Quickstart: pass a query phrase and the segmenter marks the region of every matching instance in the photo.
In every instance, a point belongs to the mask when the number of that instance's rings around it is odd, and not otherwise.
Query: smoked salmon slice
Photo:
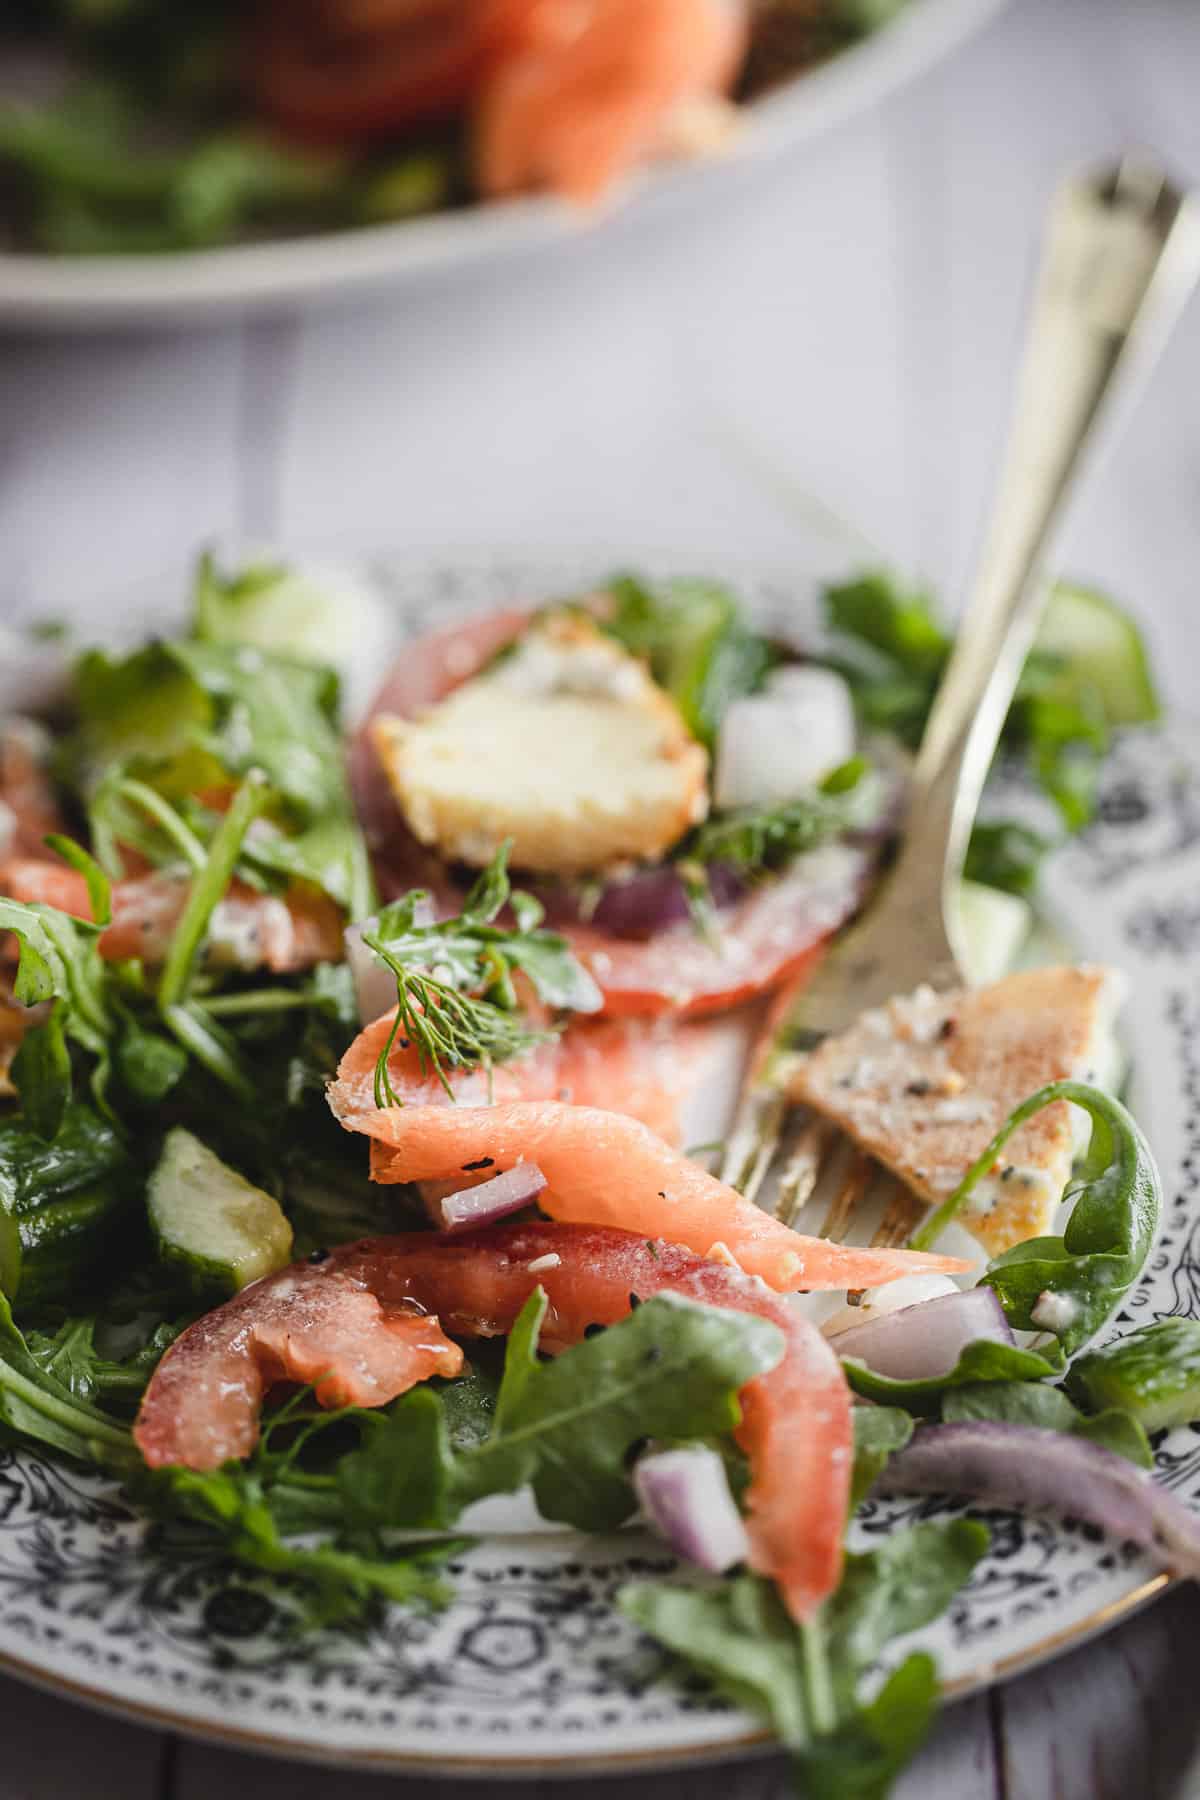
[[[261,1280],[186,1330],[165,1354],[145,1392],[134,1435],[148,1464],[210,1469],[253,1448],[264,1392],[281,1379],[312,1379],[311,1371],[323,1368],[316,1395],[326,1406],[369,1393],[357,1404],[382,1405],[431,1372],[426,1363],[445,1356],[443,1332],[465,1338],[506,1334],[539,1284],[550,1301],[541,1343],[552,1352],[578,1342],[591,1325],[617,1323],[637,1301],[665,1292],[770,1319],[784,1334],[786,1348],[781,1363],[741,1391],[742,1418],[736,1437],[752,1468],[746,1498],[752,1567],[777,1582],[793,1617],[804,1620],[838,1584],[852,1461],[851,1404],[838,1358],[816,1327],[760,1283],[672,1244],[617,1230],[532,1222],[446,1238],[427,1233],[364,1240]]]
[[[484,0],[498,40],[507,39],[506,54],[496,56],[479,95],[476,114],[476,159],[481,187],[493,196],[546,187],[584,204],[594,202],[623,174],[661,149],[679,108],[726,91],[742,61],[747,42],[747,8],[742,0],[579,0],[571,6],[530,5],[530,0]]]
[[[541,1044],[526,1055],[496,1066],[490,1075],[483,1069],[446,1071],[455,1104],[480,1107],[507,1101],[556,1100],[630,1114],[670,1143],[679,1142],[681,1102],[702,1077],[713,1043],[711,1025],[617,1019],[573,1019],[561,1036]],[[364,1029],[341,1062],[338,1081],[329,1089],[330,1103],[338,1119],[374,1110],[374,1068],[391,1032],[394,1009]],[[435,1073],[422,1067],[416,1047],[399,1038],[388,1055],[388,1071],[394,1093],[405,1107],[443,1106],[453,1103]]]
[[[702,1256],[726,1256],[779,1292],[868,1288],[918,1272],[960,1272],[971,1266],[958,1259],[903,1250],[859,1248],[799,1235],[678,1152],[638,1120],[613,1111],[561,1102],[509,1099],[490,1105],[360,1107],[365,1081],[373,1063],[365,1032],[346,1053],[329,1093],[331,1107],[343,1125],[372,1139],[372,1177],[381,1182],[441,1181],[481,1166],[497,1174],[523,1160],[537,1164],[549,1182],[538,1203],[554,1220],[622,1228],[683,1245]]]

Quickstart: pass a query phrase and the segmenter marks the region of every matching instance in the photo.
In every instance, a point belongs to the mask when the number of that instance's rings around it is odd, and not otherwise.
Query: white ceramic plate
[[[409,222],[245,246],[150,256],[55,258],[37,254],[0,253],[0,323],[37,328],[86,328],[192,319],[304,300],[325,300],[562,242],[603,225],[555,202],[533,199],[440,214]],[[946,53],[1000,7],[1004,0],[914,0],[895,22],[827,64],[778,89],[749,108],[748,126],[730,155],[714,162],[659,169],[631,185],[629,201],[639,209],[668,204],[779,149],[818,136],[855,112],[866,109]]]
[[[296,1641],[287,1591],[208,1557],[157,1546],[108,1484],[20,1450],[0,1453],[0,1664],[60,1691],[174,1728],[295,1755],[397,1769],[504,1774],[659,1767],[738,1753],[766,1742],[754,1722],[670,1668],[668,1658],[613,1611],[612,1597],[624,1580],[673,1568],[664,1547],[635,1529],[598,1541],[542,1526],[521,1502],[496,1506],[494,1532],[452,1566],[459,1595],[446,1612],[429,1618],[394,1609],[364,1636],[333,1632]],[[1132,979],[1124,1033],[1135,1067],[1133,1103],[1161,1162],[1166,1198],[1162,1236],[1112,1332],[1165,1315],[1200,1315],[1200,733],[1167,727],[1128,733],[1106,767],[1097,824],[1047,872],[1046,912],[1087,958],[1121,965]],[[1140,1605],[1167,1584],[1148,1559],[1088,1528],[992,1514],[993,1548],[945,1620],[919,1637],[938,1657],[949,1690],[962,1693],[1049,1657]],[[577,563],[375,568],[402,622],[417,629],[448,614],[579,589],[611,569],[610,558]],[[1158,1479],[1200,1510],[1200,1433],[1183,1429],[1158,1447]],[[740,578],[745,604],[765,621],[804,618],[803,583]],[[889,1500],[864,1507],[856,1532],[867,1543],[901,1520],[963,1511],[947,1502]]]

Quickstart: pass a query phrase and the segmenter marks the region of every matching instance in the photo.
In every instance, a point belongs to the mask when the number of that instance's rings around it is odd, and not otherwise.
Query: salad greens
[[[416,890],[383,909],[362,936],[363,942],[396,977],[398,1004],[394,1022],[375,1069],[375,1098],[378,1106],[400,1104],[388,1072],[388,1061],[398,1036],[416,1047],[422,1072],[435,1074],[449,1095],[448,1069],[494,1066],[551,1038],[555,1033],[525,1024],[513,976],[523,975],[546,1007],[583,1012],[597,1011],[602,999],[593,979],[576,960],[564,938],[541,928],[543,908],[531,895],[512,891],[507,872],[507,843],[474,883],[457,918],[429,923],[429,896]],[[511,928],[494,923],[506,906],[511,908],[514,924]]]
[[[867,760],[858,756],[830,772],[814,791],[773,807],[747,807],[718,811],[687,835],[675,853],[676,866],[685,879],[694,916],[703,927],[713,923],[710,882],[713,867],[733,870],[750,882],[787,867],[796,857],[873,822],[879,811],[879,789]]]
[[[713,1444],[739,1497],[750,1477],[735,1439],[742,1387],[777,1366],[784,1338],[771,1322],[662,1293],[553,1359],[540,1349],[548,1301],[538,1288],[510,1333],[503,1359],[485,1342],[458,1379],[428,1381],[383,1408],[322,1411],[306,1389],[269,1410],[253,1454],[210,1472],[144,1467],[129,1425],[154,1366],[208,1297],[298,1256],[424,1218],[414,1193],[370,1184],[357,1141],[331,1117],[323,1094],[359,1024],[352,969],[341,957],[341,926],[359,922],[364,949],[395,977],[398,1009],[374,1076],[379,1105],[401,1103],[387,1065],[398,1039],[453,1100],[455,1071],[492,1066],[554,1035],[558,1013],[598,1011],[602,995],[532,896],[511,887],[507,847],[478,876],[455,917],[437,920],[430,896],[415,891],[378,908],[344,769],[336,677],[321,665],[237,638],[244,615],[266,605],[274,642],[289,604],[307,604],[274,565],[225,576],[207,559],[198,570],[193,629],[123,656],[94,651],[82,658],[58,771],[90,848],[61,833],[48,838],[77,910],[0,897],[13,997],[33,1011],[10,1072],[20,1105],[0,1116],[0,1434],[116,1476],[163,1537],[286,1579],[298,1625],[354,1625],[384,1600],[437,1606],[467,1508],[486,1497],[530,1487],[544,1516],[586,1531],[613,1531],[636,1511],[631,1468],[647,1445]],[[921,1420],[1023,1423],[1086,1439],[1148,1467],[1147,1430],[1200,1416],[1200,1325],[1169,1319],[1063,1368],[1137,1280],[1158,1221],[1158,1179],[1140,1131],[1117,1101],[1075,1082],[1045,1087],[1023,1104],[915,1241],[931,1244],[1017,1127],[1045,1104],[1070,1099],[1093,1126],[1065,1231],[1009,1250],[985,1272],[1013,1327],[1041,1332],[1032,1348],[977,1341],[941,1377],[899,1382],[846,1362],[855,1395],[852,1515]],[[983,1529],[963,1521],[896,1532],[868,1554],[849,1554],[843,1584],[813,1619],[797,1627],[766,1580],[744,1570],[719,1581],[635,1583],[619,1597],[628,1616],[776,1728],[794,1754],[806,1794],[879,1796],[925,1734],[937,1696],[934,1665],[919,1652],[877,1677],[890,1644],[945,1609],[985,1549]],[[1029,668],[1010,730],[1072,827],[1085,816],[1083,767],[1100,752],[1132,627],[1109,605],[1076,594]],[[606,626],[648,663],[710,746],[731,698],[754,691],[781,652],[747,628],[726,590],[702,582],[653,584],[622,579]],[[863,720],[916,737],[950,645],[926,600],[871,576],[829,593],[835,664],[849,675]],[[787,806],[712,814],[673,853],[701,920],[717,867],[751,883],[822,841],[860,828],[878,793],[875,774],[858,757]],[[332,926],[323,961],[272,971],[220,955],[222,912],[278,900]],[[971,873],[1009,889],[1028,887],[1046,842],[1025,826],[1001,820],[977,829]],[[1104,652],[1093,679],[1079,653],[1082,615],[1102,604]],[[126,939],[144,954],[104,954],[147,893],[169,901]],[[1125,716],[1150,706],[1148,677]]]
[[[71,78],[62,93],[0,109],[0,173],[6,180],[1,230],[18,245],[66,255],[189,251],[287,232],[316,232],[401,220],[478,198],[470,153],[470,118],[429,121],[419,95],[443,87],[452,99],[462,84],[461,55],[444,31],[414,51],[406,10],[397,20],[389,10],[344,20],[334,12],[287,9],[267,15],[271,33],[232,0],[6,0],[0,45],[54,52]],[[907,0],[821,0],[794,19],[790,8],[773,8],[754,18],[741,95],[747,98],[885,25]],[[379,64],[413,63],[416,68],[390,78],[380,119]],[[458,111],[468,115],[476,96],[462,91]],[[271,114],[281,109],[289,131],[282,135]]]
[[[925,1739],[936,1709],[938,1686],[932,1658],[914,1651],[889,1674],[872,1698],[864,1697],[865,1678],[892,1641],[936,1619],[944,1611],[987,1549],[989,1535],[983,1525],[961,1519],[947,1525],[926,1523],[893,1532],[875,1551],[848,1555],[841,1586],[812,1622],[799,1627],[791,1621],[770,1584],[749,1573],[706,1587],[635,1583],[621,1591],[617,1604],[646,1631],[670,1647],[686,1663],[700,1670],[735,1702],[763,1717],[794,1757],[799,1792],[832,1800],[866,1800],[883,1795]]]
[[[680,578],[655,584],[625,574],[605,584],[615,603],[612,615],[599,621],[627,650],[647,662],[653,677],[673,698],[691,733],[711,750],[724,712],[734,699],[757,689],[777,659],[769,643],[746,626],[735,596],[724,585]]]
[[[1060,585],[1051,592],[1038,641],[1025,666],[1002,738],[1002,748],[1027,763],[1069,833],[1082,829],[1093,815],[1096,780],[1115,726],[1152,720],[1159,711],[1146,656],[1135,626],[1107,598]],[[915,750],[954,643],[925,592],[908,592],[884,573],[874,573],[825,590],[830,647],[826,660],[849,680],[863,725],[893,733]],[[1002,820],[977,826],[966,875],[1020,893],[1028,892],[1044,843],[1026,825]]]
[[[842,1362],[851,1389],[861,1397],[885,1407],[903,1407],[909,1414],[920,1416],[942,1409],[949,1394],[957,1389],[995,1383],[1005,1384],[1035,1382],[1056,1373],[1060,1365],[1029,1349],[984,1339],[965,1345],[954,1368],[943,1375],[921,1379],[897,1379],[878,1374],[861,1361],[847,1356]]]
[[[1034,1114],[1057,1101],[1069,1100],[1089,1115],[1092,1135],[1078,1175],[1063,1197],[1074,1205],[1063,1235],[1028,1239],[994,1259],[982,1279],[996,1290],[1010,1323],[1016,1328],[1047,1332],[1062,1355],[1069,1355],[1097,1333],[1138,1277],[1156,1233],[1161,1207],[1159,1180],[1152,1153],[1139,1127],[1119,1101],[1095,1088],[1064,1080],[1042,1088],[1017,1108],[950,1197],[912,1234],[912,1247],[928,1247],[953,1219],[1014,1131]]]
[[[1148,1432],[1194,1423],[1200,1416],[1200,1320],[1170,1316],[1137,1329],[1101,1349],[1093,1350],[1074,1361],[1066,1385],[1073,1399],[1087,1408],[1119,1408],[1134,1416]]]

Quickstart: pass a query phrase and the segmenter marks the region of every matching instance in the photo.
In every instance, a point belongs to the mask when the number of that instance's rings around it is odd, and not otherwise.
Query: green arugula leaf
[[[686,1440],[728,1433],[740,1419],[736,1393],[748,1381],[775,1366],[784,1351],[781,1333],[770,1321],[710,1308],[668,1293],[654,1297],[621,1322],[546,1364],[536,1360],[537,1341],[547,1302],[540,1288],[527,1304],[511,1335],[492,1433],[484,1444],[461,1455],[455,1492],[461,1502],[531,1484],[542,1516],[588,1531],[607,1531],[627,1519],[635,1507],[625,1462],[632,1447],[645,1438]]]
[[[1063,1356],[1070,1355],[1098,1331],[1138,1277],[1155,1236],[1161,1209],[1161,1183],[1153,1155],[1137,1123],[1119,1101],[1099,1089],[1077,1082],[1063,1081],[1043,1087],[1019,1106],[968,1172],[953,1195],[932,1213],[910,1240],[914,1249],[931,1245],[993,1163],[1012,1133],[1038,1111],[1060,1099],[1072,1101],[1091,1118],[1091,1135],[1078,1177],[1068,1188],[1063,1200],[1074,1205],[1062,1236],[1029,1239],[993,1260],[981,1280],[995,1288],[1011,1325],[1022,1330],[1046,1329],[1033,1313],[1050,1298],[1059,1303],[1051,1331]]]
[[[93,1053],[99,1059],[92,1086],[101,1099],[107,1076],[108,1040],[115,1024],[105,994],[106,978],[96,945],[101,927],[40,904],[27,904],[0,898],[0,930],[15,933],[19,948],[18,972],[13,985],[14,997],[25,1006],[54,1002],[49,1018],[27,1031],[12,1065],[12,1078],[31,1126],[44,1138],[52,1138],[60,1127],[73,1093],[73,1079],[67,1037]]]
[[[67,1318],[53,1334],[30,1329],[25,1335],[29,1353],[40,1369],[59,1383],[75,1398],[85,1401],[111,1400],[132,1402],[139,1398],[156,1364],[182,1328],[180,1324],[160,1323],[142,1346],[120,1361],[103,1355],[95,1344],[98,1322],[94,1315]]]
[[[988,1548],[988,1529],[974,1521],[956,1520],[949,1523],[925,1522],[891,1532],[869,1553],[848,1553],[841,1585],[825,1606],[823,1618],[834,1688],[843,1704],[852,1701],[857,1677],[877,1661],[891,1641],[918,1629],[940,1617]]]
[[[874,1552],[848,1555],[842,1584],[811,1624],[796,1626],[768,1581],[748,1574],[709,1584],[635,1583],[620,1590],[618,1604],[638,1625],[711,1680],[731,1700],[763,1717],[795,1756],[799,1789],[839,1800],[844,1796],[880,1796],[922,1741],[933,1714],[937,1681],[929,1658],[909,1657],[870,1702],[860,1696],[864,1678],[892,1641],[931,1622],[945,1610],[987,1548],[988,1534],[981,1525],[961,1520],[948,1524],[926,1523],[893,1532]]]
[[[378,1534],[394,1521],[401,1521],[405,1529],[440,1530],[451,1524],[458,1510],[454,1497],[455,1465],[442,1398],[432,1387],[420,1386],[403,1395],[386,1413],[368,1413],[359,1421],[363,1436],[361,1446],[341,1459],[337,1471],[337,1485],[348,1531]]]
[[[852,1414],[854,1433],[854,1464],[849,1507],[852,1516],[885,1467],[891,1455],[903,1448],[912,1436],[915,1423],[908,1412],[899,1407],[880,1405],[854,1406]]]
[[[925,1653],[914,1652],[889,1676],[876,1697],[828,1735],[813,1742],[799,1763],[805,1800],[884,1800],[898,1776],[923,1746],[936,1716],[939,1688],[935,1661]]]
[[[667,1295],[656,1296],[619,1323],[545,1363],[538,1359],[538,1338],[547,1305],[543,1289],[532,1295],[511,1333],[498,1392],[483,1365],[466,1381],[428,1385],[379,1412],[350,1412],[360,1438],[332,1475],[306,1477],[309,1518],[347,1515],[359,1536],[449,1528],[467,1504],[531,1484],[542,1515],[591,1532],[612,1529],[633,1514],[635,1503],[627,1465],[631,1451],[645,1440],[692,1441],[730,1432],[741,1418],[736,1394],[745,1383],[774,1366],[783,1352],[782,1336],[771,1322]],[[323,1421],[312,1421],[311,1432],[327,1428]]]
[[[1055,805],[1068,832],[1079,831],[1092,816],[1099,767],[1108,749],[1110,729],[1135,717],[1155,716],[1157,706],[1145,653],[1134,624],[1111,603],[1090,596],[1091,626],[1080,624],[1078,603],[1071,611],[1072,626],[1062,618],[1064,606],[1077,591],[1060,586],[1053,590],[1044,622],[1045,642],[1037,645],[1026,663],[1003,734],[1003,746],[1026,759],[1043,791]],[[825,590],[825,609],[833,643],[827,660],[849,680],[863,725],[894,732],[914,750],[920,741],[938,683],[953,646],[927,594],[906,592],[886,573],[876,572]],[[1019,827],[1007,827],[1004,841],[985,825],[972,855],[971,878],[990,882],[994,873],[1009,891],[1025,892],[1030,880],[1034,846],[1030,835],[1021,840]],[[1081,649],[1081,634],[1087,629],[1102,637],[1102,648]],[[1103,667],[1092,666],[1099,653]]]
[[[349,794],[337,724],[338,683],[331,670],[245,645],[177,638],[117,659],[95,650],[84,657],[75,671],[80,725],[68,749],[68,764],[92,812],[93,829],[110,873],[116,874],[115,845],[126,842],[159,863],[183,857],[195,867],[195,843],[220,825],[197,817],[199,831],[182,820],[180,807],[195,807],[190,797],[235,785],[254,770],[262,770],[272,791],[271,808],[241,850],[245,873],[283,880],[303,879],[327,893],[354,918],[370,911],[372,887],[365,846]],[[147,790],[169,805],[169,812],[146,801]]]
[[[943,1399],[942,1421],[993,1420],[1075,1434],[1123,1456],[1143,1468],[1153,1468],[1153,1456],[1144,1428],[1130,1413],[1113,1407],[1090,1417],[1077,1410],[1063,1390],[1036,1383],[999,1383],[976,1387],[966,1386],[948,1392]]]
[[[1026,896],[1032,891],[1040,864],[1051,845],[1043,835],[1018,822],[1009,820],[977,821],[972,831],[964,867],[964,878],[1020,896]]]
[[[70,1389],[34,1357],[12,1317],[8,1301],[0,1295],[0,1422],[22,1439],[59,1451],[75,1460],[123,1473],[137,1465],[138,1459],[128,1429],[72,1393]]]
[[[16,1266],[3,1271],[3,1288],[10,1298],[19,1294],[22,1304],[62,1299],[94,1278],[97,1269],[112,1248],[115,1230],[138,1204],[142,1184],[123,1141],[111,1123],[81,1102],[72,1102],[54,1139],[47,1141],[29,1116],[0,1120],[0,1213],[15,1226],[19,1249]]]
[[[1056,1373],[1060,1365],[1032,1350],[982,1339],[964,1347],[954,1368],[942,1376],[905,1380],[880,1375],[855,1358],[843,1358],[843,1367],[853,1392],[882,1405],[903,1407],[909,1413],[935,1416],[944,1393],[963,1386],[995,1382],[1036,1382]]]
[[[355,1621],[378,1599],[411,1605],[445,1605],[451,1592],[433,1571],[457,1547],[451,1543],[413,1547],[387,1555],[369,1555],[328,1544],[295,1544],[282,1536],[262,1479],[252,1465],[228,1465],[219,1471],[200,1473],[178,1467],[146,1472],[133,1484],[136,1497],[154,1515],[173,1525],[181,1519],[192,1521],[218,1540],[230,1557],[244,1566],[287,1577],[302,1585],[308,1596],[303,1623],[312,1628]]]
[[[711,750],[725,712],[733,700],[758,688],[776,658],[769,644],[745,625],[735,595],[717,583],[681,578],[653,584],[631,576],[618,576],[605,585],[615,604],[612,616],[596,621],[631,652],[647,661],[653,678],[672,696],[692,734]]]

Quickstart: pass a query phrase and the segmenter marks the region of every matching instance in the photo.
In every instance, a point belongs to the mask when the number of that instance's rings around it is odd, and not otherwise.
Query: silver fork
[[[815,1114],[789,1108],[787,1086],[798,1060],[865,1010],[924,982],[943,990],[963,983],[963,960],[953,899],[987,772],[1041,613],[1048,555],[1079,487],[1113,437],[1200,274],[1200,214],[1151,162],[1130,157],[1090,177],[1065,183],[1050,211],[1010,436],[990,524],[954,650],[934,702],[915,764],[905,830],[895,864],[866,913],[822,961],[754,1065],[729,1139],[722,1174],[749,1196],[759,1198],[769,1173],[775,1177],[768,1208],[792,1223],[820,1185],[828,1200],[821,1235],[844,1237],[869,1190],[883,1211],[873,1243],[902,1243],[925,1210],[923,1203]]]

